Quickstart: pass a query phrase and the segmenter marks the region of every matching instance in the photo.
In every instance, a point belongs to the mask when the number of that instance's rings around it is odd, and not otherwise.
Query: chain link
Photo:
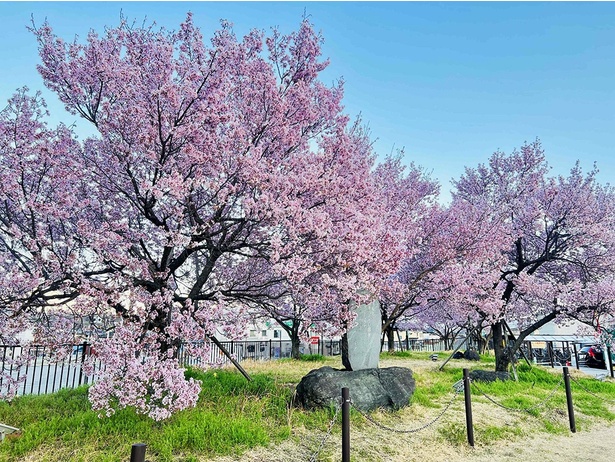
[[[435,418],[423,425],[417,428],[408,430],[402,430],[388,427],[374,420],[373,418],[363,411],[355,406],[351,401],[351,406],[356,410],[367,420],[379,428],[388,431],[401,434],[407,434],[416,433],[425,429],[436,423],[448,410],[457,397],[463,390],[463,381],[461,380],[453,384],[454,393],[451,399],[444,408]],[[461,382],[461,388],[459,385]]]
[[[570,379],[581,388],[588,393],[601,400],[606,402],[615,403],[615,400],[611,400],[604,398],[601,397],[596,394],[588,389],[579,382],[571,375],[569,375]]]
[[[319,445],[315,453],[310,457],[309,462],[316,462],[318,457],[330,435],[339,415],[340,407],[339,405],[335,405],[335,412],[333,417],[329,423],[327,430],[324,436],[321,440]]]
[[[564,379],[562,376],[557,384],[544,400],[530,407],[526,408],[514,408],[506,406],[498,402],[489,396],[483,391],[478,387],[474,381],[470,380],[471,385],[482,395],[491,402],[499,407],[510,411],[519,412],[526,412],[530,413],[534,409],[541,407],[547,404],[547,402],[551,400],[555,393],[560,387]]]

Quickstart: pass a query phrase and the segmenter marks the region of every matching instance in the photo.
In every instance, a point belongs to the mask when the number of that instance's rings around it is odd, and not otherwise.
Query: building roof
[[[565,342],[585,344],[590,344],[601,343],[595,337],[591,335],[563,334],[539,334],[537,335],[530,335],[525,338],[525,341],[531,341],[554,342]]]

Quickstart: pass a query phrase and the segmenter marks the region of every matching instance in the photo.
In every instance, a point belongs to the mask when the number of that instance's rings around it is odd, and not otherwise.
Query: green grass
[[[477,382],[472,387],[472,401],[476,403],[484,403],[495,408],[495,412],[510,413],[518,419],[518,425],[495,425],[474,420],[476,441],[494,441],[504,439],[513,439],[524,434],[524,422],[530,422],[540,431],[553,434],[560,434],[568,432],[568,423],[566,397],[561,374],[543,367],[531,367],[522,363],[517,366],[518,381],[497,381],[490,383]],[[584,427],[597,418],[608,423],[615,421],[615,413],[611,410],[615,404],[615,382],[601,382],[592,378],[580,378],[571,384],[577,429]],[[455,360],[450,360],[441,372],[437,370],[450,353],[441,352],[438,361],[428,373],[420,375],[415,373],[417,387],[410,403],[432,408],[441,408],[442,404],[451,393],[451,385],[462,378],[463,370]],[[445,440],[455,444],[466,444],[465,426],[461,424],[447,424],[439,427],[438,432]],[[416,360],[429,361],[432,352],[405,352],[387,353],[381,354],[381,359],[408,361]],[[482,355],[479,363],[464,361],[463,368],[493,370],[494,356]],[[504,406],[515,409],[529,409],[529,413],[500,409],[486,398],[485,394]]]
[[[301,361],[314,362],[321,362],[325,361],[325,357],[323,355],[319,354],[302,354],[300,355],[300,359]]]
[[[157,461],[171,461],[176,452],[207,454],[239,454],[249,448],[259,445],[265,445],[289,437],[287,415],[291,392],[288,388],[278,386],[273,378],[265,375],[254,375],[251,382],[246,381],[241,375],[230,371],[202,372],[191,370],[186,375],[203,381],[203,389],[197,407],[180,412],[164,422],[155,422],[128,409],[121,410],[109,418],[100,419],[90,408],[86,386],[73,390],[63,390],[53,395],[21,397],[10,403],[0,403],[0,422],[8,422],[22,429],[22,436],[8,441],[0,446],[0,460],[11,460],[50,445],[60,447],[72,454],[71,460],[87,460],[93,454],[104,452],[104,460],[126,460],[132,443],[143,442],[148,445],[148,456]],[[102,456],[96,456],[95,460],[102,460]]]
[[[298,445],[305,443],[293,433],[298,427],[318,435],[326,428],[334,413],[333,408],[310,412],[291,408],[293,387],[310,369],[327,365],[340,368],[339,359],[325,358],[319,355],[309,355],[298,361],[291,360],[253,363],[248,367],[253,380],[249,382],[240,374],[232,370],[215,370],[204,372],[192,369],[187,371],[186,375],[202,381],[202,390],[197,407],[178,413],[166,421],[156,422],[129,409],[121,410],[109,418],[98,418],[87,399],[87,387],[61,391],[52,395],[20,397],[10,403],[0,402],[0,421],[22,429],[21,436],[9,439],[0,445],[0,462],[16,461],[26,457],[30,460],[56,462],[99,461],[106,462],[127,461],[132,443],[142,442],[148,444],[148,458],[151,462],[200,461],[219,455],[229,455],[240,458],[242,453],[251,448],[270,445],[295,437]],[[472,389],[472,402],[491,410],[497,418],[483,419],[475,414],[475,439],[481,443],[519,438],[530,430],[557,434],[567,432],[566,402],[564,388],[559,375],[545,368],[520,364],[518,370],[519,381],[477,383]],[[429,360],[430,352],[404,352],[391,355],[386,353],[380,357],[389,364],[413,368],[417,388],[411,400],[411,406],[428,409],[426,416],[436,413],[450,400],[453,384],[462,378],[462,367],[493,369],[492,357],[482,358],[479,363],[450,361],[441,372],[438,368],[449,355],[441,353],[437,364]],[[615,383],[581,378],[571,384],[578,430],[597,422],[615,422],[614,405],[605,400],[615,401]],[[462,406],[456,406],[436,428],[436,437],[455,445],[467,444]],[[516,413],[497,408],[484,397],[478,389],[506,407],[527,408],[550,398],[545,406],[526,413]],[[353,410],[350,422],[355,432],[369,429],[371,425]],[[497,421],[509,413],[512,420],[505,425]],[[549,397],[557,385],[556,393]]]

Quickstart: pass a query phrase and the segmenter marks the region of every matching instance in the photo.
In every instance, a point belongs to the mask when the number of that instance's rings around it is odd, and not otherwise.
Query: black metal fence
[[[431,352],[445,351],[447,348],[444,340],[438,339],[410,339],[408,338],[404,340],[398,340],[394,342],[394,347],[396,351],[433,351]],[[383,351],[388,348],[388,342],[383,342]]]
[[[58,348],[36,345],[25,347],[17,345],[0,345],[0,391],[5,391],[9,386],[15,390],[17,395],[53,393],[63,388],[74,388],[84,384],[90,383],[95,380],[98,372],[104,369],[104,365],[93,356],[94,352],[90,344],[84,343],[76,345],[63,345]],[[94,362],[94,371],[92,375],[86,375],[81,367],[86,360],[91,358]]]
[[[95,381],[100,371],[106,369],[103,363],[98,359],[92,346],[86,343],[74,345],[66,345],[53,349],[47,346],[35,345],[24,347],[17,345],[0,345],[0,397],[10,384],[18,395],[53,393],[63,388],[73,388]],[[273,360],[292,357],[292,344],[290,340],[246,340],[219,342],[238,361],[249,360]],[[229,361],[222,351],[212,342],[209,346],[209,357],[206,361],[201,356],[191,355],[188,348],[180,348],[179,361],[184,366],[198,366],[204,363],[213,364],[223,364]],[[341,353],[341,340],[321,340],[313,344],[300,344],[300,354],[319,354],[325,356],[335,356]],[[430,339],[426,340],[407,339],[396,343],[396,350],[425,351],[442,351],[445,345],[443,341]],[[94,372],[90,375],[85,374],[81,366],[87,359],[94,363]]]
[[[292,344],[290,340],[255,340],[253,341],[224,341],[220,343],[230,354],[240,362],[247,359],[254,360],[273,360],[285,358],[290,358],[292,355]],[[322,340],[315,344],[302,344],[299,349],[301,354],[319,354],[325,356],[332,356],[339,355],[341,351],[340,340]],[[211,343],[209,345],[209,363],[227,363],[228,359],[216,344]],[[180,363],[186,366],[200,365],[203,360],[190,354],[187,348],[180,349],[179,359]]]
[[[0,397],[11,387],[17,396],[24,395],[53,393],[63,388],[73,388],[95,381],[100,371],[104,371],[105,365],[98,359],[92,346],[86,343],[74,345],[63,345],[59,348],[37,345],[25,347],[17,345],[0,345]],[[272,360],[291,357],[292,345],[289,340],[267,340],[265,341],[230,341],[220,342],[227,351],[240,362],[247,359],[258,360]],[[319,354],[329,356],[340,355],[340,342],[336,340],[322,340],[318,344],[308,345],[303,344],[300,349],[301,354]],[[204,362],[202,358],[191,355],[187,349],[181,348],[179,355],[180,364],[187,366],[198,366]],[[216,345],[211,343],[208,363],[228,363],[228,359]],[[86,359],[94,362],[93,374],[87,376],[82,367]]]

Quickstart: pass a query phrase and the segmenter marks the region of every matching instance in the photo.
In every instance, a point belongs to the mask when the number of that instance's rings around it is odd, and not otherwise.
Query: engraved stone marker
[[[347,334],[348,340],[348,356],[350,364],[353,370],[360,370],[374,368],[378,368],[380,349],[381,327],[381,314],[379,301],[377,299],[370,303],[357,306],[354,310],[357,315],[355,322],[355,326],[350,329]]]

